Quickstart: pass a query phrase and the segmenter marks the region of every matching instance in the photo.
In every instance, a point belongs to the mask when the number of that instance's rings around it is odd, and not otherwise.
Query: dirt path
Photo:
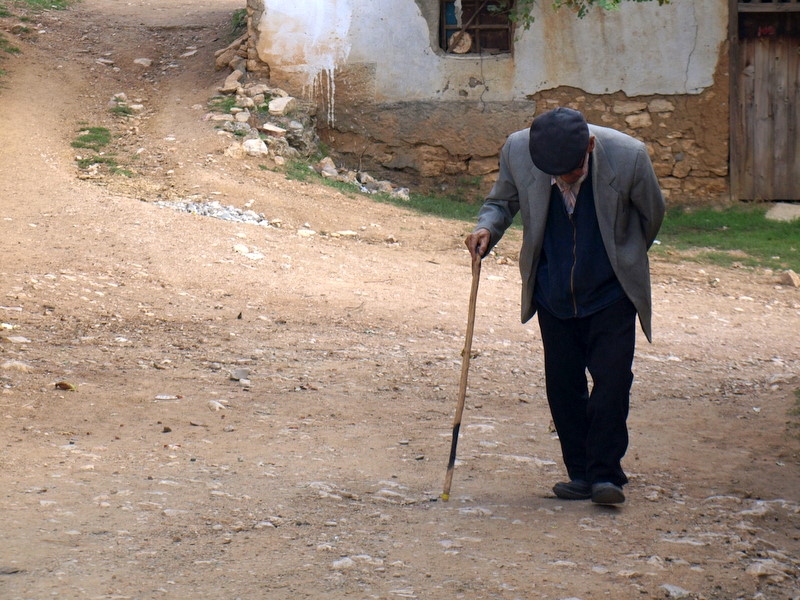
[[[617,510],[556,500],[549,489],[564,475],[544,399],[538,330],[518,323],[517,241],[510,237],[501,248],[512,260],[487,259],[481,284],[467,409],[450,503],[439,502],[458,383],[469,287],[469,260],[460,242],[470,225],[433,219],[297,182],[223,155],[227,143],[202,116],[223,75],[212,68],[238,0],[200,4],[186,0],[85,0],[68,12],[45,13],[18,57],[6,59],[0,99],[0,188],[3,192],[0,251],[0,598],[267,598],[567,599],[627,598],[800,598],[800,419],[795,412],[800,384],[800,292],[778,286],[776,274],[711,268],[661,257],[654,264],[655,344],[639,343],[631,420],[629,503]],[[71,141],[86,126],[106,126],[119,135],[115,148],[137,176],[80,180]],[[283,223],[279,229],[235,224],[160,208],[153,201],[183,197],[245,206]],[[106,105],[120,91],[147,107],[140,119],[121,122]],[[132,64],[139,56],[154,59],[150,70]],[[305,223],[319,233],[309,238],[297,234]],[[358,232],[356,238],[332,235],[344,229]]]

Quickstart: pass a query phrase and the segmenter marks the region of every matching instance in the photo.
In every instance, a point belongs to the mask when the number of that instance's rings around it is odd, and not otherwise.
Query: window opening
[[[514,4],[513,0],[441,0],[440,29],[440,47],[448,53],[461,54],[492,54],[511,53],[513,29],[509,14]]]

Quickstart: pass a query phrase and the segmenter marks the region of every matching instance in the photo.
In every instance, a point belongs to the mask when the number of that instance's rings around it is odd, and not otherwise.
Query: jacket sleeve
[[[639,212],[643,234],[648,248],[652,245],[662,224],[665,213],[665,202],[653,167],[645,146],[642,144],[637,154],[634,178],[631,193],[631,201]]]
[[[511,142],[507,140],[502,149],[500,155],[500,169],[498,178],[480,210],[475,230],[483,228],[489,230],[491,237],[490,249],[496,245],[512,222],[520,207],[518,190],[511,173],[509,159]]]

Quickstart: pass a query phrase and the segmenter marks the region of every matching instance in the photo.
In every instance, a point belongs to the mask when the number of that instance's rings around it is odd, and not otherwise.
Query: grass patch
[[[91,156],[83,157],[76,160],[78,166],[82,169],[86,169],[93,165],[98,164],[106,165],[110,168],[115,168],[119,165],[113,157],[102,155],[93,155]]]
[[[25,5],[37,11],[52,10],[65,10],[70,4],[70,0],[17,0],[17,3]]]
[[[469,203],[462,200],[456,200],[450,196],[442,196],[412,193],[409,200],[384,193],[376,193],[372,194],[363,192],[358,185],[334,180],[323,177],[309,167],[307,163],[300,161],[290,161],[286,163],[285,174],[288,179],[298,181],[319,184],[336,189],[346,194],[363,195],[376,201],[410,209],[420,213],[436,216],[441,218],[474,222],[483,199],[475,203]]]
[[[92,150],[95,154],[77,158],[76,162],[79,168],[84,170],[96,165],[101,165],[106,167],[110,173],[122,175],[128,177],[132,177],[133,173],[129,170],[120,167],[116,159],[113,155],[103,154],[102,149],[110,143],[112,138],[111,132],[107,128],[101,127],[86,127],[79,130],[78,137],[71,144],[73,148]]]
[[[5,18],[15,16],[15,12],[11,12],[13,8],[23,10],[28,9],[34,12],[41,12],[47,10],[65,10],[75,0],[0,0],[0,18]]]
[[[0,34],[0,51],[10,54],[16,55],[22,51],[18,47],[14,46],[6,37]]]
[[[800,271],[800,227],[798,223],[767,220],[765,215],[769,206],[762,204],[740,204],[721,210],[710,208],[676,208],[668,211],[658,238],[661,244],[653,248],[656,253],[668,255],[678,253],[681,259],[687,258],[728,267],[741,266]]]
[[[224,113],[230,113],[231,109],[235,107],[237,101],[235,96],[213,96],[209,102],[209,106],[212,110]]]
[[[230,20],[232,37],[235,38],[244,33],[247,27],[247,10],[243,8],[234,11],[231,17],[231,22]]]
[[[110,112],[116,116],[127,117],[133,115],[133,110],[128,106],[124,104],[117,104],[110,108]]]
[[[653,253],[663,256],[729,267],[740,266],[781,270],[791,269],[800,273],[800,225],[796,222],[769,221],[765,216],[768,204],[740,204],[725,209],[677,207],[668,211],[658,237],[660,244],[653,247]],[[478,179],[468,178],[458,180],[452,191],[443,195],[411,193],[409,201],[387,194],[366,194],[356,185],[335,181],[322,177],[302,161],[291,161],[286,164],[285,174],[289,179],[320,184],[351,194],[363,194],[375,200],[411,209],[424,214],[474,223],[483,200]],[[514,228],[520,227],[519,219],[515,219]]]
[[[94,165],[102,165],[106,167],[111,174],[121,175],[127,177],[133,177],[133,172],[129,170],[119,166],[116,159],[112,156],[104,155],[92,155],[94,156],[83,157],[75,161],[80,169],[88,169]]]
[[[111,133],[107,128],[101,127],[89,127],[80,130],[77,138],[71,144],[73,148],[88,149],[98,152],[104,147],[110,143],[111,139]]]
[[[63,10],[67,8],[72,0],[0,0],[0,18],[7,18],[16,17],[25,22],[30,22],[30,18],[26,16],[20,16],[13,12],[11,8],[18,9],[24,12],[26,9],[36,13],[46,10]],[[0,32],[0,53],[4,53],[16,55],[22,51],[15,46]],[[25,28],[19,33],[30,33],[29,29]],[[5,72],[0,70],[0,76],[4,76]]]

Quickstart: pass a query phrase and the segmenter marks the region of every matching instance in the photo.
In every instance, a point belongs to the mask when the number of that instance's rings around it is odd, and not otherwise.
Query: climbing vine
[[[510,14],[508,19],[525,29],[529,28],[533,22],[532,11],[538,0],[496,0],[486,8],[491,12]],[[553,8],[557,10],[563,7],[573,11],[580,18],[585,17],[594,6],[604,10],[616,10],[623,0],[552,0]],[[624,1],[644,2],[657,1],[659,5],[669,4],[671,0],[626,0]]]

